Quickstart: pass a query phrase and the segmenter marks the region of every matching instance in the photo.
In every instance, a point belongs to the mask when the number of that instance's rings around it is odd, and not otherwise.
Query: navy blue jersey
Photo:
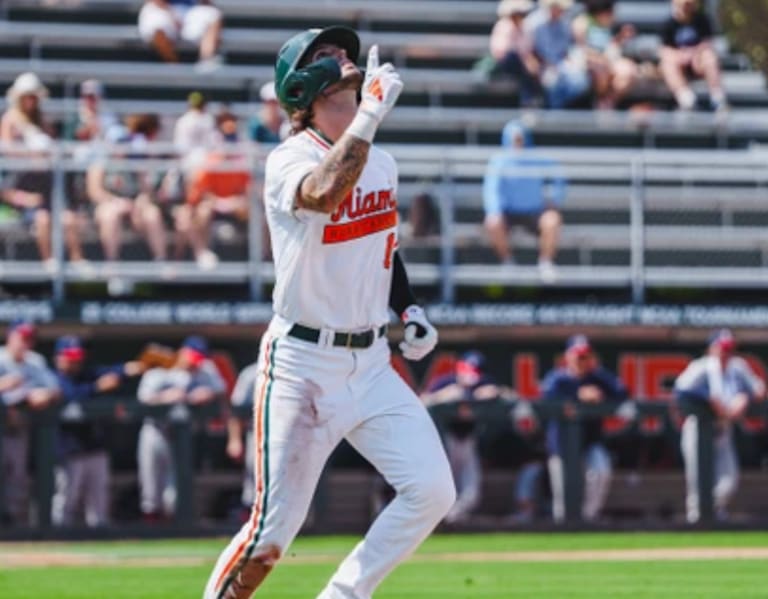
[[[427,386],[426,392],[430,393],[435,392],[452,385],[459,385],[456,374],[449,374],[438,377]],[[479,380],[473,385],[469,387],[464,387],[464,400],[473,400],[475,390],[480,387],[486,385],[495,385],[496,382],[494,378],[485,374],[481,374]]]
[[[97,451],[105,448],[106,438],[104,423],[91,420],[87,421],[75,418],[71,420],[65,419],[61,422],[58,441],[58,450],[60,458]],[[70,404],[82,404],[92,399],[97,395],[96,382],[103,375],[113,373],[123,376],[123,365],[88,368],[74,375],[70,375],[57,371],[56,376],[61,392],[61,399],[66,415],[66,407]]]
[[[582,377],[577,377],[564,368],[554,369],[548,373],[542,383],[542,393],[545,400],[550,401],[578,401],[578,389],[585,386],[596,386],[602,390],[606,402],[620,402],[627,398],[627,391],[623,384],[616,375],[601,367],[593,370]],[[602,440],[602,417],[583,419],[582,430],[582,447],[587,447]],[[547,434],[547,450],[550,455],[560,454],[560,438],[559,423],[556,419],[548,423]]]

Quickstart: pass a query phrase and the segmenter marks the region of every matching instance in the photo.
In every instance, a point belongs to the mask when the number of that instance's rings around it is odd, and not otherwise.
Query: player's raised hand
[[[368,56],[365,76],[361,91],[361,101],[356,118],[348,129],[351,134],[371,142],[378,126],[384,117],[394,106],[403,88],[403,83],[399,74],[391,63],[379,64],[379,50],[377,45],[373,45],[370,50]]]
[[[387,112],[389,112],[396,102],[403,88],[403,83],[399,75],[391,63],[379,64],[379,50],[377,45],[372,45],[368,55],[366,73],[362,91],[362,99],[360,109],[370,113],[380,122]]]

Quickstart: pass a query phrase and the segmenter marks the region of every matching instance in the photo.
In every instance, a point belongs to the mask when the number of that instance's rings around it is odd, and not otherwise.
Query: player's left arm
[[[405,359],[417,361],[422,359],[434,349],[438,340],[437,330],[429,322],[423,309],[417,304],[410,286],[406,270],[398,251],[395,251],[393,257],[393,275],[390,293],[389,305],[400,317],[405,326],[404,331],[404,339],[399,346]]]

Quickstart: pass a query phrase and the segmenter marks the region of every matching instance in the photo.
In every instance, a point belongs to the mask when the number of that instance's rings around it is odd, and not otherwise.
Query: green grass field
[[[694,533],[438,535],[428,540],[412,559],[398,568],[382,585],[375,599],[568,598],[689,598],[693,599],[768,598],[768,533]],[[83,543],[0,543],[0,599],[199,599],[210,569],[225,539]],[[356,540],[348,537],[299,538],[257,596],[273,599],[313,599]]]

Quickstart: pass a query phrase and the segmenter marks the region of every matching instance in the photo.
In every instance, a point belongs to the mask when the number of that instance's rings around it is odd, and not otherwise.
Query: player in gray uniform
[[[174,404],[201,405],[215,400],[225,392],[225,384],[216,367],[210,360],[207,342],[202,337],[192,336],[185,339],[181,347],[175,365],[170,368],[155,368],[146,372],[141,379],[138,390],[138,401],[149,404]],[[138,460],[141,495],[141,511],[147,521],[160,520],[174,513],[176,495],[173,456],[168,437],[168,425],[164,421],[149,417],[144,420],[138,439]]]
[[[253,428],[250,424],[245,435],[245,444],[243,444],[243,420],[235,415],[231,415],[228,421],[228,434],[227,453],[230,458],[237,461],[244,460],[243,485],[241,499],[242,505],[249,511],[255,498],[254,491],[254,445]],[[253,363],[242,370],[237,380],[230,399],[232,406],[252,406],[258,372],[257,363]],[[248,419],[249,424],[252,419]]]
[[[7,334],[6,345],[0,349],[0,396],[6,409],[1,451],[4,476],[5,511],[2,518],[19,523],[26,521],[27,493],[27,482],[26,469],[29,440],[29,429],[24,413],[18,409],[25,405],[31,409],[37,410],[46,408],[60,396],[55,375],[49,370],[43,357],[32,350],[36,339],[36,328],[30,321],[16,320],[10,324]]]
[[[732,423],[737,421],[743,416],[751,401],[761,400],[765,394],[765,383],[755,375],[744,359],[734,355],[736,343],[732,333],[725,328],[710,335],[707,355],[691,362],[675,382],[677,398],[708,402],[716,418],[714,429],[714,505],[718,519],[725,519],[727,506],[738,485],[739,467],[738,460],[732,437]],[[685,465],[686,487],[686,515],[688,522],[693,523],[699,521],[700,511],[698,488],[698,417],[690,414],[684,421],[681,436],[681,450]]]

